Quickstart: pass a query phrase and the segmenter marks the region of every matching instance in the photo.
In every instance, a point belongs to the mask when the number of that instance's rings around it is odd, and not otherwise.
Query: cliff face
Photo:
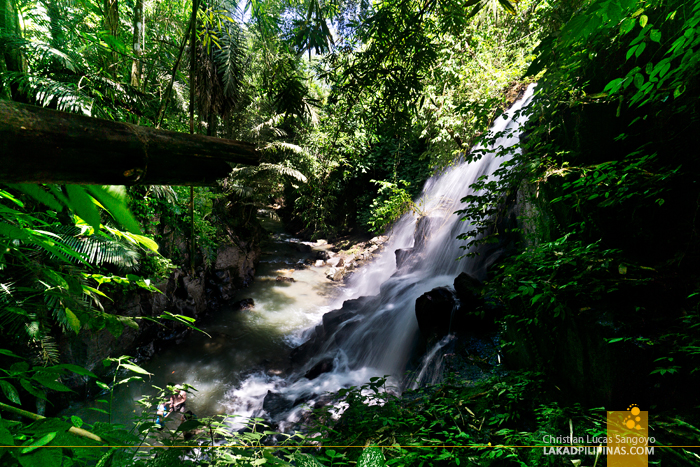
[[[147,318],[156,319],[165,312],[190,317],[198,320],[216,311],[235,297],[238,291],[248,286],[254,278],[256,264],[260,255],[261,228],[256,221],[250,206],[243,207],[223,198],[213,212],[224,233],[217,239],[217,246],[213,250],[197,245],[195,256],[195,270],[193,275],[189,267],[182,266],[172,271],[168,277],[155,284],[161,293],[152,293],[140,289],[110,296],[115,301],[105,303],[105,311],[115,315],[137,318],[138,329],[125,326],[120,335],[116,336],[107,329],[96,330],[84,329],[77,335],[63,334],[58,342],[63,363],[73,363],[84,367],[99,375],[103,370],[102,360],[108,357],[130,355],[141,361],[148,359],[163,346],[178,343],[192,331],[188,327],[170,320],[162,320],[157,324]],[[166,257],[178,257],[185,266],[190,264],[189,237],[166,223],[157,226],[160,242],[159,249]],[[77,375],[68,385],[84,396],[85,380]]]

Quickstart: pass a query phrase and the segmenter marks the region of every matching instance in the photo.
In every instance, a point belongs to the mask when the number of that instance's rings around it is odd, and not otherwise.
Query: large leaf
[[[99,230],[100,226],[100,217],[93,199],[82,186],[76,185],[66,185],[66,190],[70,204],[71,209],[80,217],[93,227],[95,230]]]
[[[385,467],[385,460],[384,456],[382,452],[379,448],[374,446],[371,446],[364,449],[357,462],[356,467]]]
[[[310,455],[297,452],[294,457],[297,467],[322,467],[324,466],[315,459],[315,458]]]
[[[89,186],[88,188],[95,198],[99,201],[118,223],[122,225],[131,232],[137,234],[141,234],[140,226],[131,213],[127,206],[126,199],[126,195],[123,187],[109,186],[100,187],[98,186]]]
[[[56,436],[57,432],[51,432],[46,434],[42,437],[23,448],[21,451],[22,454],[26,454],[38,448],[46,445],[50,443]]]
[[[0,380],[0,387],[4,394],[7,399],[16,404],[21,404],[20,398],[16,389],[13,385],[8,382],[4,380]]]

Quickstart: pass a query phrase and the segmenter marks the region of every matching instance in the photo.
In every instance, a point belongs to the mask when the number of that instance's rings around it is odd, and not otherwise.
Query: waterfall
[[[471,229],[468,221],[462,221],[455,212],[463,207],[460,200],[471,193],[470,186],[484,175],[491,177],[496,169],[511,156],[496,158],[490,149],[501,147],[507,148],[518,142],[520,133],[519,111],[531,101],[534,88],[531,84],[520,101],[495,122],[490,131],[498,137],[492,148],[475,148],[484,152],[478,161],[458,164],[429,179],[416,203],[420,208],[420,215],[408,212],[394,225],[384,251],[375,261],[361,269],[348,281],[346,293],[335,306],[336,310],[325,315],[320,325],[307,331],[308,342],[300,347],[299,354],[305,362],[288,378],[272,378],[263,374],[251,375],[241,387],[230,391],[231,402],[227,408],[233,412],[257,415],[272,409],[261,406],[267,390],[276,394],[276,411],[285,415],[276,417],[278,421],[296,421],[300,409],[292,409],[302,402],[312,400],[327,392],[352,385],[360,386],[374,376],[389,376],[389,383],[401,390],[406,384],[404,374],[421,341],[414,307],[417,298],[437,287],[451,285],[460,272],[467,272],[481,279],[485,278],[488,254],[457,260],[464,253],[455,237]],[[443,340],[425,354],[413,382],[424,381],[439,360],[441,348],[449,341]],[[310,379],[304,375],[320,363],[332,369]],[[258,388],[247,401],[241,390],[245,385]],[[397,269],[397,257],[402,257],[401,263]],[[251,404],[258,408],[252,411]]]

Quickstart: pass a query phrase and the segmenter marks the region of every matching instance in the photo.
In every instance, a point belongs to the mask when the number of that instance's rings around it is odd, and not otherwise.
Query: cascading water
[[[350,385],[358,386],[367,382],[370,377],[390,375],[390,382],[401,389],[407,382],[403,377],[420,339],[415,310],[416,299],[434,288],[451,284],[458,274],[465,271],[483,280],[489,255],[456,261],[464,253],[455,237],[471,228],[468,222],[462,222],[454,212],[461,208],[461,199],[469,194],[471,185],[484,175],[491,176],[505,159],[497,159],[490,150],[486,152],[478,162],[460,164],[428,180],[418,201],[422,215],[406,214],[394,226],[384,252],[378,259],[361,270],[349,281],[345,295],[337,304],[339,309],[324,316],[322,323],[306,332],[307,342],[300,347],[296,358],[302,362],[292,375],[285,378],[260,374],[250,376],[240,385],[227,393],[225,406],[228,412],[246,415],[260,415],[271,408],[262,406],[266,394],[275,393],[277,401],[275,418],[292,422],[298,418],[300,409],[292,410],[298,404]],[[520,101],[496,122],[490,131],[500,135],[493,147],[509,147],[518,142],[520,133],[519,111],[531,101],[534,88],[531,84]],[[451,339],[444,339],[426,354],[415,378],[409,382],[414,385],[426,380],[430,365],[434,365],[441,348],[449,343]],[[322,362],[333,369],[310,379],[303,376]],[[397,271],[397,259],[400,255],[402,265]]]

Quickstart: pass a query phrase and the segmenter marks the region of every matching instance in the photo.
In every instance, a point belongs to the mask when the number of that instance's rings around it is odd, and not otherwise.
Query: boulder
[[[420,331],[423,337],[430,343],[435,342],[450,332],[452,318],[457,302],[453,293],[448,287],[438,287],[422,295],[416,300],[415,311]]]
[[[406,249],[397,249],[395,252],[396,261],[396,265],[397,269],[401,269],[414,251],[414,248],[408,248]]]
[[[293,277],[281,276],[277,276],[275,280],[276,282],[280,282],[291,283],[295,282],[295,280]]]
[[[269,390],[263,401],[263,409],[273,418],[278,415],[294,407],[294,401],[289,399],[278,393],[274,393]]]
[[[254,308],[254,300],[251,298],[246,298],[232,304],[232,308],[235,310],[248,310]]]
[[[332,311],[324,314],[322,318],[323,325],[325,333],[328,335],[332,334],[337,329],[339,325],[348,320],[356,316],[356,313],[340,308],[342,309]]]
[[[422,216],[417,222],[414,235],[414,249],[418,250],[423,248],[430,234],[431,228],[432,226],[437,224],[437,219],[432,218],[427,216]]]
[[[330,259],[332,255],[327,251],[325,250],[321,250],[323,251],[317,251],[316,254],[316,258],[320,260],[325,260],[323,261]]]
[[[373,245],[380,245],[386,242],[388,238],[388,236],[382,235],[383,236],[378,236],[373,238],[368,242],[372,244]]]
[[[304,253],[310,252],[312,251],[312,247],[304,243],[292,243],[292,246],[298,251]]]
[[[328,279],[334,281],[338,281],[342,280],[344,271],[342,268],[341,268],[332,267],[327,270],[325,274]]]
[[[460,300],[462,308],[468,308],[472,309],[481,304],[481,294],[483,287],[482,283],[477,278],[470,274],[463,272],[454,280],[454,287],[456,296]]]
[[[322,374],[327,373],[333,370],[334,363],[334,359],[330,357],[326,357],[318,362],[309,370],[304,375],[307,379],[312,380],[316,378]]]
[[[339,256],[335,256],[327,260],[326,263],[332,267],[341,267],[343,263],[343,259]]]
[[[317,267],[323,267],[325,265],[325,261],[321,259],[319,259],[315,261],[314,266]]]

